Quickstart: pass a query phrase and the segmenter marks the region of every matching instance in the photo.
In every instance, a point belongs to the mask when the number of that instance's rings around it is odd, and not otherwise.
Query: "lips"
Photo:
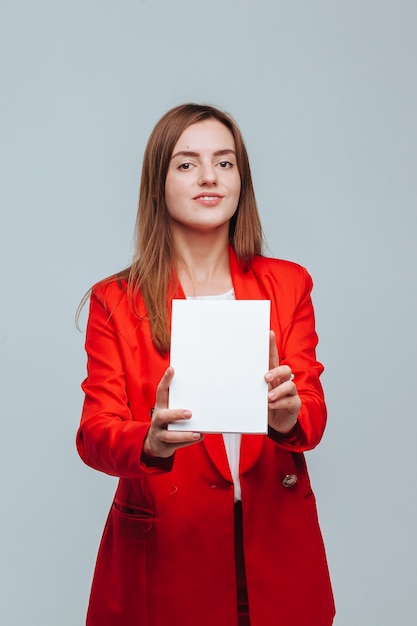
[[[207,193],[200,193],[192,199],[201,207],[212,208],[218,207],[222,203],[224,196],[220,194],[216,193],[211,193],[205,192]]]
[[[224,197],[220,194],[212,193],[201,193],[193,198],[194,200],[213,201],[223,198]]]

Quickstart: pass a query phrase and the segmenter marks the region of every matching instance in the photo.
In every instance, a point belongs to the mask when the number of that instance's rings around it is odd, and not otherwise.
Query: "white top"
[[[236,502],[241,500],[241,489],[239,475],[240,447],[241,445],[241,434],[224,433],[223,437],[226,453],[234,485],[234,500]],[[214,300],[218,299],[227,300],[234,300],[235,297],[233,288],[222,294],[203,296],[187,296],[187,299],[194,300]]]

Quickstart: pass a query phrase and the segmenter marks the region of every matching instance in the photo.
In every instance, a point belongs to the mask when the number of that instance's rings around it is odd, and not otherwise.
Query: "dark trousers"
[[[250,626],[248,605],[248,601],[246,580],[243,547],[242,513],[241,502],[237,502],[235,505],[235,557],[236,567],[237,589],[237,595],[239,622],[239,626]]]

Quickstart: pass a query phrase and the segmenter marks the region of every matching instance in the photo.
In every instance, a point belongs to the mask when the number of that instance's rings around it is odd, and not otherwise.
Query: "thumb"
[[[164,373],[158,385],[156,393],[156,398],[155,407],[162,408],[168,408],[169,390],[170,385],[172,381],[174,374],[174,368],[170,366]]]
[[[276,367],[278,367],[279,363],[278,351],[277,348],[275,334],[271,329],[270,333],[269,354],[269,368],[270,370]]]

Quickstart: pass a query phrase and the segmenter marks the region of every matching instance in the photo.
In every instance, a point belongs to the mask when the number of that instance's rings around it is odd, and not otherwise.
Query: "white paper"
[[[268,370],[269,360],[270,300],[174,300],[172,310],[171,349],[171,363],[175,371],[169,394],[169,408],[189,409],[193,414],[190,420],[169,425],[170,430],[189,430],[208,433],[267,433],[267,384],[263,376]]]

